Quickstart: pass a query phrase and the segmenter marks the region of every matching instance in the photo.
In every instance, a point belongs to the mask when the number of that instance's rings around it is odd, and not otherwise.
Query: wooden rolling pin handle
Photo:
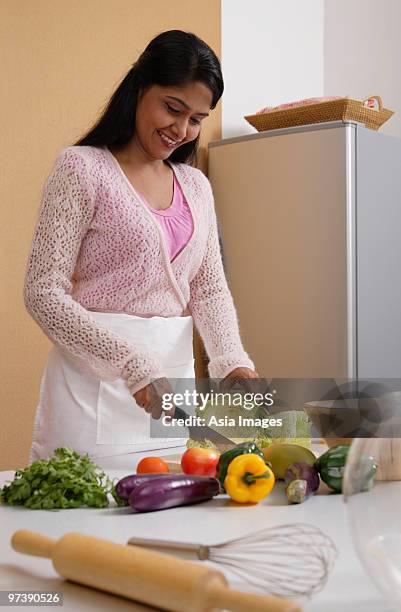
[[[14,550],[18,552],[30,555],[42,557],[51,559],[54,547],[56,545],[56,541],[52,539],[37,533],[22,529],[14,533],[11,539],[11,545]]]
[[[211,609],[218,608],[216,609],[230,610],[230,612],[244,612],[245,609],[248,612],[299,612],[301,610],[297,604],[286,599],[270,595],[261,595],[233,590],[223,587],[216,582],[212,581],[205,589],[204,596]],[[206,605],[204,609],[210,609]]]

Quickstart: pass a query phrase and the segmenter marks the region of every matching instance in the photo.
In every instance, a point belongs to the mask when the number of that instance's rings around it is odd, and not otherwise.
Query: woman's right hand
[[[133,394],[136,403],[155,419],[157,420],[161,417],[163,410],[163,394],[173,394],[173,390],[167,378],[158,378]],[[170,410],[166,413],[170,416],[174,416],[174,410]]]

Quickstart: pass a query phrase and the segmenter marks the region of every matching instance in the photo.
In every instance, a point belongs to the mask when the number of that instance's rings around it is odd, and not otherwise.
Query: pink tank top
[[[160,224],[165,235],[171,262],[175,258],[188,242],[193,232],[193,221],[190,209],[179,184],[174,174],[173,187],[173,197],[172,204],[167,209],[161,210],[157,210],[150,206],[146,199],[144,200],[150,210]]]

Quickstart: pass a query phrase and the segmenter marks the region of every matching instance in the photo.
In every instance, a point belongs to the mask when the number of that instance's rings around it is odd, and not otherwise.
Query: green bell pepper
[[[315,467],[318,471],[323,481],[335,492],[341,493],[342,489],[342,481],[350,445],[339,445],[338,446],[332,447],[318,458],[315,463]]]
[[[342,492],[342,482],[350,446],[348,445],[340,445],[331,448],[318,458],[314,465],[318,471],[323,481],[335,492]],[[357,492],[368,491],[372,488],[378,466],[376,460],[371,455],[362,455],[359,459],[357,464],[354,468],[354,472],[353,476],[354,480],[353,487]]]

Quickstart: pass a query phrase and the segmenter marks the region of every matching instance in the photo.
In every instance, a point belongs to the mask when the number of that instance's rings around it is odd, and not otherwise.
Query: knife
[[[193,425],[183,426],[188,430],[190,438],[199,442],[204,442],[208,440],[214,444],[221,451],[227,450],[236,446],[235,442],[206,425],[199,426]],[[109,455],[96,455],[94,459],[112,458],[129,454],[141,453],[145,452],[142,450],[134,451]],[[188,419],[192,417],[179,407],[175,406],[174,409],[174,418],[181,419]],[[154,438],[155,441],[158,438]]]
[[[232,448],[237,445],[237,443],[207,425],[183,425],[188,430],[190,438],[198,442],[204,442],[208,440],[214,444],[218,449],[223,451]],[[191,416],[179,407],[174,406],[174,418],[181,419],[191,419]],[[240,381],[238,381],[231,386],[230,391],[235,390],[238,386],[238,389],[244,391]],[[97,455],[98,458],[107,458],[124,455],[128,453],[120,453],[122,454],[104,455]],[[266,416],[271,416],[272,412],[263,406]],[[270,391],[269,385],[268,383],[264,391]],[[277,407],[282,405],[282,403],[276,400]],[[144,452],[142,451],[132,451],[135,452]],[[264,383],[267,384],[267,378]],[[259,378],[259,383],[261,382]]]
[[[185,427],[189,430],[190,438],[200,442],[208,440],[214,443],[217,448],[222,448],[227,449],[236,446],[236,443],[231,440],[227,437],[206,425],[190,425]],[[180,408],[175,406],[174,413],[174,418],[183,419],[191,418],[190,415]]]

